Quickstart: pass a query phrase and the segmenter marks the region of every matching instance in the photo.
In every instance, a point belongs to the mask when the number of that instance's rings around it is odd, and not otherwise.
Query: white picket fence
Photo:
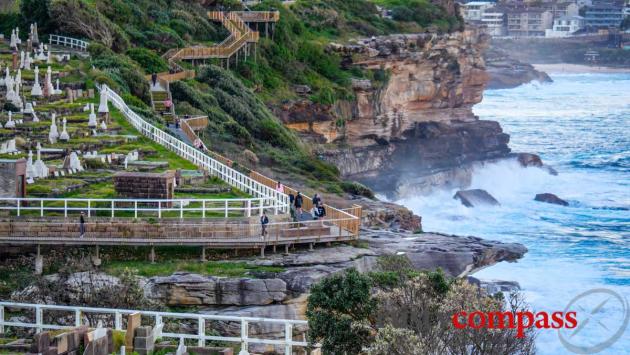
[[[241,350],[238,355],[248,355],[249,344],[265,344],[284,348],[284,354],[291,354],[308,346],[306,341],[294,341],[293,331],[296,326],[305,330],[308,325],[307,321],[298,320],[229,316],[209,315],[189,313],[179,313],[133,310],[101,308],[52,305],[4,302],[0,302],[0,334],[4,334],[9,327],[33,329],[40,331],[48,330],[69,329],[84,325],[84,315],[89,314],[111,317],[113,329],[123,330],[123,316],[140,313],[142,317],[153,319],[152,326],[157,330],[163,329],[155,338],[186,339],[195,339],[200,347],[206,346],[206,341],[220,341],[229,343],[240,344]],[[206,324],[215,321],[222,322],[240,322],[240,327],[238,336],[206,335]],[[284,337],[277,339],[249,337],[250,325],[281,325],[284,330]],[[197,334],[168,332],[164,330],[165,319],[189,320],[197,323]],[[74,316],[74,325],[48,324],[44,322],[45,311],[62,311]],[[5,321],[5,315],[9,311],[13,314],[20,310],[34,312],[35,321],[31,323],[20,321]],[[95,328],[97,324],[86,324]]]
[[[221,199],[105,199],[73,198],[5,198],[0,204],[0,210],[13,211],[17,216],[37,214],[41,217],[48,216],[60,216],[62,212],[64,217],[82,212],[86,213],[88,217],[106,214],[112,217],[131,217],[132,211],[134,218],[145,216],[161,218],[165,216],[182,218],[189,217],[203,218],[210,217],[223,217],[227,218],[234,215],[248,217],[259,215],[266,210],[277,211],[283,207],[271,198],[243,198]]]
[[[52,35],[52,33],[49,37],[49,43],[52,45],[59,45],[68,47],[72,48],[76,48],[85,51],[89,45],[89,42],[82,40],[74,38],[58,35]]]
[[[107,97],[112,103],[138,131],[159,144],[174,152],[185,159],[206,170],[212,175],[217,177],[229,184],[257,198],[271,198],[277,201],[274,205],[278,206],[279,210],[284,213],[288,213],[289,205],[288,196],[258,182],[230,167],[212,158],[203,152],[160,129],[145,120],[139,115],[129,108],[122,98],[112,90],[104,83],[99,89],[105,92]]]

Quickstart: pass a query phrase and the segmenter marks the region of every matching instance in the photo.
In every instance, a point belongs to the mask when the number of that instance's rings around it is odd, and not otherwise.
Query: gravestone
[[[3,181],[0,185],[0,198],[6,198],[25,197],[26,193],[26,170],[27,160],[22,158],[17,160],[11,159],[0,159],[0,181]]]

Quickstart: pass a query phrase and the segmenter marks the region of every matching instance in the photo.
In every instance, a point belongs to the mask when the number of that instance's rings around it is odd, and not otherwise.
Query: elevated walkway
[[[196,46],[169,50],[163,56],[171,63],[181,60],[191,61],[194,63],[199,60],[214,59],[223,59],[227,60],[229,66],[229,59],[243,51],[245,58],[250,54],[248,44],[258,42],[260,37],[259,32],[251,29],[248,23],[274,23],[278,21],[280,16],[278,11],[269,12],[265,11],[249,11],[245,12],[237,11],[231,12],[213,11],[208,13],[208,17],[213,21],[220,22],[230,33],[226,39],[217,45],[209,47],[203,46]]]

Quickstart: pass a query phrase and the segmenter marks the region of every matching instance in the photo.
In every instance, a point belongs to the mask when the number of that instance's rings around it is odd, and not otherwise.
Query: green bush
[[[138,47],[128,50],[126,54],[143,68],[145,73],[156,73],[168,71],[168,66],[167,62],[153,51],[145,48]]]
[[[366,197],[371,199],[375,198],[374,192],[370,189],[364,185],[357,182],[351,181],[345,181],[340,184],[342,188],[345,192],[353,194]]]

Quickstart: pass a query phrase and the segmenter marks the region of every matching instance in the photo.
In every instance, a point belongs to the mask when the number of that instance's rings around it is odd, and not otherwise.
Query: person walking
[[[281,192],[279,193],[284,193],[284,187],[280,181],[278,181],[276,187],[276,191]]]
[[[294,202],[297,214],[297,216],[298,220],[299,220],[302,214],[303,198],[300,192],[297,192],[297,194],[295,198],[295,202]]]
[[[156,86],[157,82],[157,77],[158,79],[157,73],[153,72],[155,73],[152,73],[151,78],[152,84],[152,88],[153,90]]]
[[[291,220],[295,222],[296,221],[295,208],[294,204],[295,198],[296,197],[292,194],[294,193],[289,192],[288,196],[289,198],[289,204],[290,214]]]
[[[261,226],[261,238],[264,239],[264,238],[267,234],[267,225],[269,224],[269,220],[264,210],[260,218]]]
[[[80,215],[79,225],[80,229],[80,238],[83,238],[85,233],[85,225],[84,212],[81,212]]]

